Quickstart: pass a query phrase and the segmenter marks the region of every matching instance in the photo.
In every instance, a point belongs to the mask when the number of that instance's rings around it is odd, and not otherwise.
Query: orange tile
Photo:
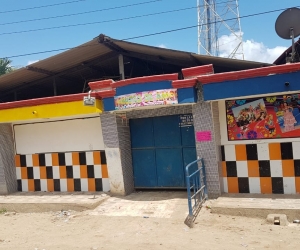
[[[259,174],[259,165],[257,160],[249,160],[248,162],[247,160],[248,170],[248,176],[251,177],[257,177],[261,176]]]
[[[58,153],[52,153],[52,166],[59,166],[59,164]]]
[[[74,180],[72,179],[67,179],[67,191],[69,192],[73,192],[74,190]]]
[[[28,178],[27,173],[27,168],[25,167],[21,167],[21,178],[23,179],[27,179]]]
[[[73,152],[72,155],[72,161],[73,165],[80,165],[79,160],[79,153],[77,152]]]
[[[63,179],[67,178],[66,170],[66,166],[59,166],[60,178]]]
[[[227,175],[226,162],[224,161],[221,162],[222,168],[222,177],[227,177]]]
[[[98,151],[94,151],[93,153],[94,165],[98,165],[101,164],[101,159],[100,152]]]
[[[15,155],[15,166],[17,167],[21,167],[20,156],[21,155]]]
[[[246,149],[246,145],[235,145],[235,149],[236,159],[238,161],[246,161],[247,159]]]
[[[87,178],[87,166],[85,165],[81,165],[80,168],[80,178]]]
[[[49,192],[53,192],[54,190],[54,180],[52,179],[48,179],[47,182],[47,191]]]
[[[46,171],[46,167],[40,167],[40,179],[47,179]]]
[[[229,177],[227,178],[228,186],[228,193],[239,193],[238,180],[238,178],[236,177]]]
[[[282,160],[282,167],[283,177],[293,177],[295,176],[294,165],[294,160]]]
[[[33,166],[39,166],[39,158],[38,154],[33,154],[32,157],[33,162]]]
[[[298,194],[300,194],[300,177],[295,177],[296,192]]]
[[[95,183],[95,179],[93,178],[89,178],[88,181],[88,191],[96,191]]]
[[[34,179],[33,181],[33,179],[29,179],[28,182],[28,191],[35,191]]]
[[[102,178],[110,178],[108,176],[108,172],[107,165],[103,165],[105,164],[101,165],[102,171]]]
[[[269,146],[269,152],[270,160],[281,160],[281,152],[280,143],[270,143]]]
[[[263,194],[271,194],[272,192],[272,184],[271,177],[262,177],[260,178],[261,192]]]

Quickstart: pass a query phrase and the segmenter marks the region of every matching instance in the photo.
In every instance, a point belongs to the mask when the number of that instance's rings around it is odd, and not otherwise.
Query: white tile
[[[258,160],[268,160],[270,159],[269,154],[269,144],[264,143],[262,144],[257,144],[257,150],[258,156]]]
[[[46,166],[52,166],[52,155],[50,154],[45,154],[45,158]]]
[[[224,146],[225,156],[225,160],[228,161],[236,161],[235,145],[226,145]]]
[[[48,191],[47,186],[47,180],[45,179],[41,179],[40,181],[41,187],[41,191]]]
[[[237,176],[240,177],[248,177],[248,170],[247,161],[238,161],[236,162],[237,166]]]
[[[74,165],[73,168],[73,178],[80,178],[80,166],[78,165]]]
[[[270,160],[270,167],[271,173],[271,177],[281,177],[283,176],[282,169],[282,161],[280,160]]]
[[[88,191],[88,179],[86,178],[82,178],[80,179],[81,183],[81,191]]]
[[[250,193],[261,193],[260,180],[260,178],[258,177],[249,177],[249,189]]]
[[[65,153],[65,157],[66,165],[73,165],[72,158],[72,153]]]
[[[21,180],[22,186],[22,191],[26,191],[24,192],[28,191],[28,180],[26,179],[27,180],[23,179]]]
[[[223,185],[224,189],[224,192],[227,193],[228,193],[228,186],[227,177],[223,177],[223,183],[224,187]]]
[[[93,152],[86,152],[86,164],[89,165],[94,165]]]
[[[16,167],[16,176],[18,180],[21,180],[21,167]]]
[[[300,159],[300,142],[292,142],[293,152],[293,158],[296,159]]]
[[[54,166],[52,167],[53,171],[53,179],[60,179],[60,175],[59,166]]]
[[[94,172],[95,178],[102,178],[102,170],[101,165],[94,165]]]
[[[26,155],[26,163],[27,167],[32,167],[33,166],[32,155]]]
[[[38,167],[33,167],[33,171],[34,179],[40,179],[40,168]]]
[[[106,192],[110,191],[110,183],[108,178],[104,178],[102,179],[103,191]]]
[[[296,194],[295,177],[283,177],[284,194]]]
[[[66,192],[67,190],[67,179],[60,179],[60,188],[62,192]]]

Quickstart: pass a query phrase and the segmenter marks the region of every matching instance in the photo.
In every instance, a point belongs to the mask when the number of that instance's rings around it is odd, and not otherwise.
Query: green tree
[[[5,74],[13,71],[15,69],[10,65],[12,61],[7,58],[0,58],[0,75],[4,75]]]

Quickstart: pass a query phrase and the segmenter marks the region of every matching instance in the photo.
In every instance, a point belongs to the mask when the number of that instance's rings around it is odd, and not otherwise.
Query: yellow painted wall
[[[96,100],[95,106],[84,106],[82,101],[77,101],[60,103],[50,104],[46,104],[34,106],[15,108],[0,110],[0,122],[13,122],[26,120],[37,119],[43,119],[61,117],[65,117],[77,115],[84,115],[89,114],[102,113],[103,109],[102,100]]]

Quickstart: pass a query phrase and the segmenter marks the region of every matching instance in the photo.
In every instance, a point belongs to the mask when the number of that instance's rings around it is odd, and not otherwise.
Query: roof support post
[[[53,77],[53,89],[54,93],[53,91],[54,96],[57,96],[57,92],[56,79],[57,78]]]
[[[124,64],[123,55],[121,54],[119,54],[118,58],[119,64],[119,68],[120,80],[124,80],[125,79],[124,68]]]

